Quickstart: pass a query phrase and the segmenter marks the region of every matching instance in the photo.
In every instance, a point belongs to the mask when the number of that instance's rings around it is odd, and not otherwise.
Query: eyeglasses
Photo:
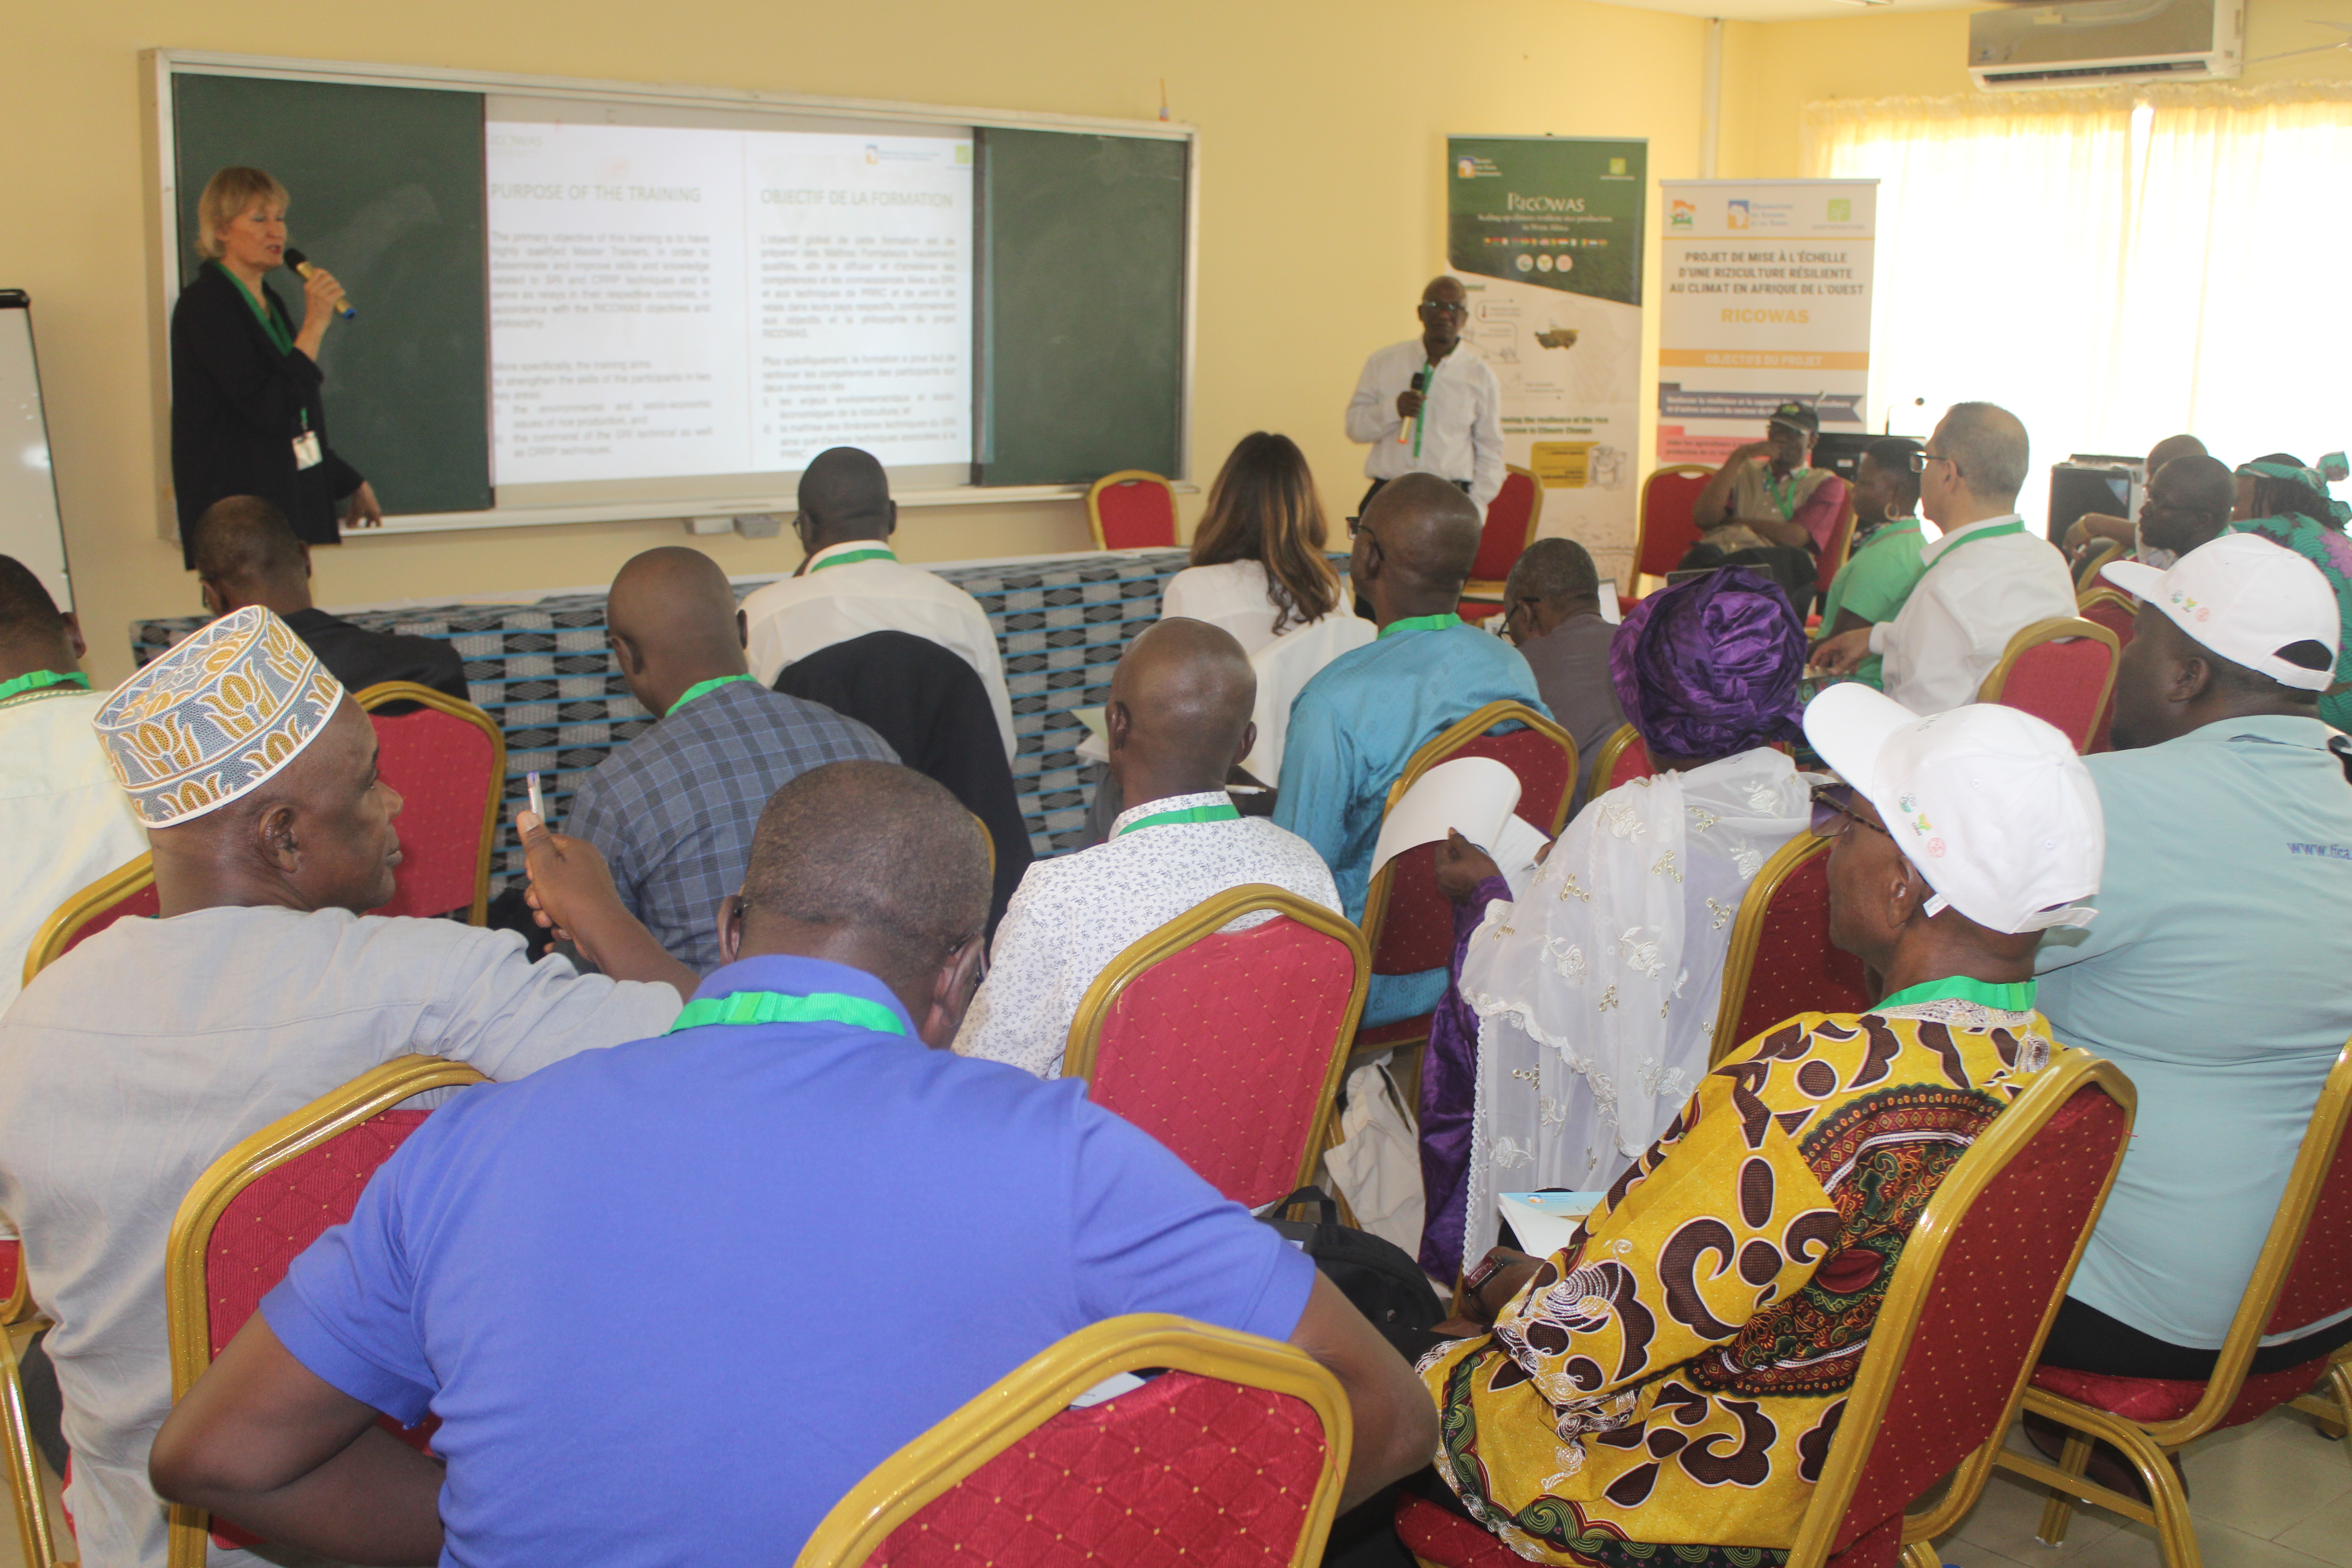
[[[1418,308],[1424,312],[1433,311],[1452,314],[1467,315],[1467,302],[1451,301],[1423,300]]]
[[[1956,475],[1958,471],[1955,461],[1945,455],[1929,453],[1923,450],[1911,454],[1910,464],[1911,472],[1916,475],[1924,474],[1927,463],[1933,461],[1952,463]]]
[[[1848,784],[1815,785],[1811,792],[1811,830],[1814,837],[1833,839],[1843,835],[1855,824],[1894,837],[1883,825],[1869,821],[1853,806],[1856,792]]]

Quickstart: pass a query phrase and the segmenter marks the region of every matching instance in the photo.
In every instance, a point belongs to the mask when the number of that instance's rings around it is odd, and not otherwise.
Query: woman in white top
[[[1319,621],[1340,605],[1340,580],[1326,556],[1327,525],[1310,469],[1299,447],[1286,436],[1256,431],[1238,442],[1210,489],[1205,513],[1194,534],[1189,567],[1171,577],[1163,594],[1161,615],[1204,620],[1228,630],[1252,656],[1286,633]]]

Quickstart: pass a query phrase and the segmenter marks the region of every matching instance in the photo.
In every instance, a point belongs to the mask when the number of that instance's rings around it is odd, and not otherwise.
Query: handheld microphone
[[[1409,417],[1401,424],[1398,444],[1406,444],[1411,438],[1415,422],[1414,418]],[[1416,393],[1423,392],[1427,376],[1424,372],[1415,372],[1412,378],[1410,389]]]
[[[285,264],[307,279],[317,269],[303,252],[289,246],[283,253]],[[356,319],[356,310],[346,295],[336,307],[337,313],[346,321]]]

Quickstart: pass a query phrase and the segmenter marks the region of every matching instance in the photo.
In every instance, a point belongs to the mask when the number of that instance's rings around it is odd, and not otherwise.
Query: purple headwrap
[[[1624,712],[1653,754],[1712,760],[1799,735],[1802,704],[1798,691],[1805,662],[1804,631],[1786,595],[1773,582],[1743,567],[1726,567],[1654,595],[1636,605],[1612,637],[1610,670]]]

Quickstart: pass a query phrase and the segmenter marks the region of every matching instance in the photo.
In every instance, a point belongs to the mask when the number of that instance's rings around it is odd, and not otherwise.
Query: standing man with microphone
[[[1481,517],[1500,489],[1506,473],[1499,418],[1500,387],[1494,372],[1475,351],[1462,352],[1461,332],[1469,314],[1465,287],[1453,276],[1440,276],[1426,285],[1418,308],[1423,335],[1381,349],[1368,359],[1345,416],[1349,438],[1371,447],[1363,470],[1371,482],[1360,505],[1360,512],[1389,480],[1412,472],[1430,472],[1456,484],[1467,493]]]
[[[286,247],[287,191],[273,176],[258,169],[231,165],[214,174],[198,201],[198,247],[205,263],[179,297],[171,320],[173,473],[184,559],[193,567],[195,522],[214,502],[233,496],[257,496],[278,506],[304,542],[313,545],[340,542],[339,519],[357,528],[380,526],[383,511],[365,479],[328,445],[318,355],[328,327],[338,313],[352,315],[341,286],[326,270],[302,263],[305,315],[298,331],[266,275],[300,258]]]

